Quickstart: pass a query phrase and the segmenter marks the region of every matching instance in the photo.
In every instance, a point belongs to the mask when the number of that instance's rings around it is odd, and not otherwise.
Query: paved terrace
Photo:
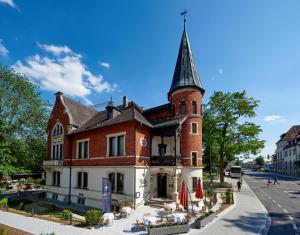
[[[235,194],[236,205],[227,210],[210,224],[200,230],[192,228],[190,234],[204,234],[217,235],[221,234],[226,235],[246,235],[263,234],[267,221],[267,212],[264,206],[260,202],[252,191],[245,182],[243,182],[242,191]],[[146,234],[146,231],[136,232],[133,225],[136,221],[136,219],[141,219],[145,213],[150,213],[153,215],[157,215],[160,210],[146,206],[136,210],[126,219],[115,220],[111,227],[107,227],[91,230],[82,228],[78,228],[71,226],[43,220],[35,218],[22,216],[8,212],[0,211],[0,223],[26,231],[33,234],[44,234],[53,232],[57,235],[80,235],[107,234],[113,235],[126,234]],[[235,185],[237,180],[230,180]]]

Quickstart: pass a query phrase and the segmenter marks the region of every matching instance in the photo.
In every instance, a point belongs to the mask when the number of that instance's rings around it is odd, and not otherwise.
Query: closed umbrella
[[[203,199],[203,195],[202,186],[200,178],[199,177],[197,184],[196,192],[195,197],[199,199]]]
[[[181,194],[180,202],[182,206],[185,206],[183,207],[187,206],[188,202],[187,193],[186,186],[184,181],[182,181]]]

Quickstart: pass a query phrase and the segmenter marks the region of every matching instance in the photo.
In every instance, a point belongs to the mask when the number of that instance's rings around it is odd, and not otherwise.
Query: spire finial
[[[184,16],[184,32],[186,29],[186,15],[188,11],[187,10],[186,8],[185,10],[180,14]]]

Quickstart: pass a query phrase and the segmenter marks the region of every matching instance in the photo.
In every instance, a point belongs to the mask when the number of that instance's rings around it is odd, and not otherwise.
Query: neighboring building
[[[276,148],[277,146],[275,153],[272,157],[273,170],[278,173],[282,174],[291,175],[296,176],[294,175],[299,175],[299,170],[298,163],[300,155],[300,125],[295,125],[290,128],[288,132],[285,133],[280,136],[280,140],[276,143]]]
[[[151,198],[169,198],[179,203],[180,192],[182,180],[185,180],[192,197],[194,203],[200,202],[195,197],[197,178],[202,176],[202,97],[204,93],[192,54],[186,30],[185,24],[172,82],[168,95],[168,103],[152,108],[144,110],[134,102],[128,102],[127,96],[123,98],[123,104],[116,106],[110,103],[104,111],[98,111],[67,98],[60,92],[56,92],[56,99],[48,125],[48,155],[43,164],[46,172],[47,192],[47,198],[67,203],[81,204],[92,207],[102,208],[102,178],[109,178],[112,183],[112,204],[117,207],[125,196],[132,201],[135,206],[141,205]]]

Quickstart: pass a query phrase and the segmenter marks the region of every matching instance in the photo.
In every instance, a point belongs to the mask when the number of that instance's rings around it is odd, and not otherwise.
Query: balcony
[[[63,166],[63,160],[61,159],[56,159],[54,160],[45,160],[43,161],[43,165],[44,167],[51,166]]]
[[[172,156],[168,155],[164,155],[166,156],[153,156],[150,158],[150,162],[152,166],[175,166],[176,164],[176,156],[170,155]]]

